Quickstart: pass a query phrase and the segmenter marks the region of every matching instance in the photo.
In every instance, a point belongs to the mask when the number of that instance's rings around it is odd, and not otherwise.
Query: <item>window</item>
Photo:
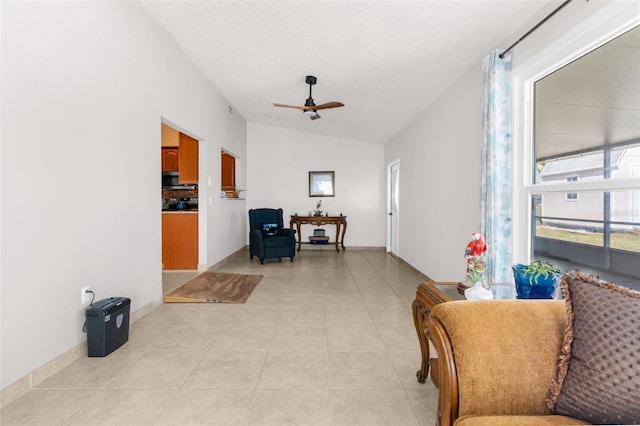
[[[565,193],[565,200],[568,201],[577,201],[578,199],[578,193],[575,192]],[[567,183],[568,182],[577,182],[579,177],[575,176],[570,176],[566,178]]]
[[[529,113],[521,106],[522,115],[530,114],[530,119],[524,118],[525,123],[529,122],[533,131],[529,160],[529,176],[523,175],[524,198],[520,198],[525,209],[521,210],[524,225],[529,222],[528,253],[518,253],[531,258],[548,258],[562,265],[565,270],[576,268],[591,270],[603,277],[602,272],[632,276],[636,287],[640,288],[640,274],[636,265],[640,262],[640,224],[636,210],[640,182],[635,176],[634,166],[640,162],[640,88],[637,71],[640,66],[640,27],[635,27],[587,54],[540,78],[531,78],[534,110]],[[527,149],[521,153],[527,158]]]

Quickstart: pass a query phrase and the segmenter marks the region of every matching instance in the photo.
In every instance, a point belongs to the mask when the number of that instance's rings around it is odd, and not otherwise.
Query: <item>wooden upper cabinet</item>
[[[221,156],[221,190],[235,190],[236,183],[235,180],[235,157],[232,156],[222,151]]]
[[[176,148],[179,147],[179,131],[161,122],[161,143],[162,147],[172,147]]]
[[[179,182],[182,184],[198,184],[198,141],[182,133],[179,134],[180,139],[179,154]]]
[[[178,148],[162,148],[162,171],[165,172],[178,171],[179,165],[179,152]]]

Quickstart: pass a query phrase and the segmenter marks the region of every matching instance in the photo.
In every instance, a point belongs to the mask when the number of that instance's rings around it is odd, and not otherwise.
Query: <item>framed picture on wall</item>
[[[335,171],[309,171],[309,197],[335,197]]]

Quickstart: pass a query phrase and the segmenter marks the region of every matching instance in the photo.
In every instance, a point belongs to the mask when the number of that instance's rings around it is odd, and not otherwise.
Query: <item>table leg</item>
[[[412,307],[414,323],[418,337],[420,346],[422,358],[421,368],[416,373],[417,379],[419,383],[424,383],[429,374],[429,345],[424,325],[425,317],[425,313],[423,305],[416,300],[414,300]]]
[[[297,251],[299,252],[301,248],[301,223],[298,221],[296,224],[297,228],[298,242],[298,246]]]
[[[339,243],[340,227],[340,223],[338,222],[336,222],[336,239],[335,243],[336,251],[340,252],[339,247]]]
[[[347,225],[346,221],[344,222],[343,223],[343,227],[341,239],[341,245],[343,250],[345,250],[344,242],[344,238],[346,231]]]

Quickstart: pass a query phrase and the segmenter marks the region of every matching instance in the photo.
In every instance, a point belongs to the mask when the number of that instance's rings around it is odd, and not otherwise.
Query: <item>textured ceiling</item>
[[[449,86],[472,67],[480,67],[482,57],[495,48],[506,48],[501,44],[541,10],[550,6],[548,1],[476,1],[142,1],[143,7],[163,26],[206,77],[211,81],[247,121],[381,144],[386,142],[425,109]],[[315,75],[319,80],[312,93],[317,104],[333,101],[343,102],[346,107],[321,111],[322,119],[313,121],[296,109],[275,108],[271,102],[302,105],[308,96],[308,87],[305,83],[305,75]]]

